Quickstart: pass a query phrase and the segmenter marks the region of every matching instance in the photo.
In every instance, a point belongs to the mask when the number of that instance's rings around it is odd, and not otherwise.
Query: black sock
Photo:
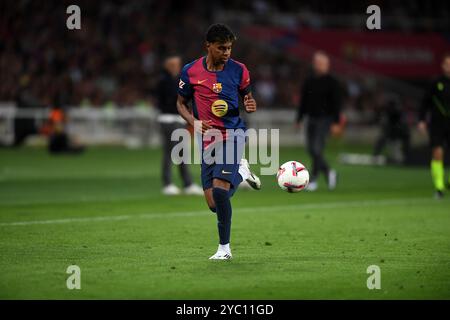
[[[231,204],[229,196],[229,191],[221,188],[213,188],[213,196],[216,206],[217,215],[218,221],[218,227],[220,242],[220,244],[224,245],[230,243],[231,219],[232,211]]]

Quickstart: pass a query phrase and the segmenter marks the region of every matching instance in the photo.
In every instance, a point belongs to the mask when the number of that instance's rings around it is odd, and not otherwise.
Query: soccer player
[[[450,54],[446,54],[443,58],[442,63],[443,74],[439,78],[435,80],[425,94],[422,103],[419,115],[418,129],[425,134],[428,128],[430,143],[432,150],[431,159],[431,174],[435,190],[435,198],[442,199],[445,185],[444,172],[444,147],[450,147]],[[429,116],[428,125],[426,121],[427,116]],[[450,176],[447,185],[450,186]]]
[[[309,184],[307,190],[314,191],[319,187],[317,181],[320,171],[324,174],[327,180],[329,190],[336,189],[337,177],[336,171],[330,168],[324,156],[324,150],[328,133],[331,129],[332,134],[337,135],[341,131],[340,120],[341,96],[339,84],[335,77],[330,74],[330,63],[328,55],[323,52],[319,51],[314,54],[312,64],[314,74],[306,79],[301,90],[301,102],[299,106],[296,121],[296,128],[300,129],[303,118],[308,115],[308,124],[306,129],[307,141],[307,147],[312,159],[312,166],[311,179]]]
[[[201,175],[205,198],[209,209],[217,214],[219,239],[218,251],[209,259],[218,260],[224,260],[231,259],[230,238],[232,209],[230,199],[241,182],[245,180],[255,189],[260,189],[261,185],[260,179],[250,171],[248,161],[242,157],[245,146],[245,124],[239,115],[239,97],[241,95],[246,112],[256,112],[257,104],[251,93],[249,72],[244,64],[230,58],[233,44],[236,38],[232,31],[224,24],[213,24],[207,31],[205,45],[208,54],[184,66],[179,83],[177,107],[180,114],[189,124],[195,126],[196,120],[201,122],[200,130],[202,138],[199,146],[202,154]],[[222,142],[222,160],[207,161],[209,151]],[[210,141],[204,138],[212,128],[220,131],[221,140]],[[227,129],[237,129],[236,134],[228,135]],[[230,149],[234,151],[231,159],[225,155]],[[192,112],[187,104],[192,99]],[[214,156],[212,150],[210,156]]]
[[[185,127],[186,123],[184,119],[178,114],[176,105],[177,97],[177,92],[179,77],[182,65],[181,58],[177,55],[168,55],[164,61],[164,69],[159,80],[157,88],[158,106],[161,112],[158,117],[158,121],[160,125],[163,146],[162,169],[163,188],[162,193],[166,195],[176,195],[181,194],[181,190],[177,186],[172,183],[172,163],[170,157],[172,148],[176,145],[176,141],[171,141],[171,135],[174,130]],[[178,166],[184,186],[184,193],[188,195],[203,195],[203,191],[197,184],[193,183],[189,170],[188,165],[181,162]]]

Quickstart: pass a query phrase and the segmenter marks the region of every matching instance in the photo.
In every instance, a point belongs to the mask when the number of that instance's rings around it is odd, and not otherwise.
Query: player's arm
[[[429,111],[430,107],[432,103],[432,94],[433,94],[432,90],[433,86],[430,86],[430,88],[427,88],[427,90],[422,100],[421,107],[420,105],[419,113],[418,118],[419,116],[418,128],[422,133],[426,133],[427,126],[426,121],[426,117]]]
[[[189,99],[180,95],[178,95],[177,102],[177,108],[178,112],[181,116],[188,124],[189,125],[194,126],[194,123],[195,119],[191,112],[189,107],[188,105]]]
[[[187,65],[182,70],[180,77],[178,86],[177,109],[178,112],[185,121],[195,129],[199,131],[203,134],[207,130],[211,128],[211,120],[201,121],[201,126],[196,126],[195,124],[197,120],[193,115],[190,110],[188,103],[193,97],[194,93],[194,90],[190,82]]]
[[[178,94],[177,103],[177,108],[178,112],[181,116],[187,123],[195,128],[195,121],[198,121],[192,114],[188,105],[189,99],[183,96],[179,95]],[[211,120],[206,120],[208,121],[201,121],[201,131],[202,135],[207,130],[212,128],[211,124]]]
[[[242,67],[242,72],[240,84],[238,89],[240,95],[243,99],[244,107],[246,112],[249,113],[255,112],[257,108],[257,104],[256,101],[252,95],[251,89],[251,85],[250,74],[246,66],[244,64]]]
[[[257,105],[256,101],[253,97],[251,91],[244,96],[244,106],[247,113],[251,113],[256,111],[257,107]]]

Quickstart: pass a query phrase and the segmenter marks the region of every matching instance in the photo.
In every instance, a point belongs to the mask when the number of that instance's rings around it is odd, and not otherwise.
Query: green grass
[[[160,194],[160,149],[129,150],[117,148],[92,148],[80,156],[49,156],[45,150],[29,148],[0,151],[0,298],[39,299],[129,299],[384,299],[450,299],[450,203],[448,199],[437,201],[432,200],[432,186],[427,168],[373,167],[344,166],[336,163],[337,149],[345,147],[334,144],[328,156],[340,173],[340,187],[332,193],[322,187],[317,193],[288,194],[278,189],[273,176],[262,176],[263,188],[260,192],[240,190],[232,200],[233,206],[232,247],[234,257],[232,261],[208,261],[218,245],[215,216],[208,212],[203,198],[190,196],[164,197]],[[81,267],[81,290],[67,290],[66,285],[66,268],[73,263]],[[378,265],[381,269],[381,290],[367,290],[368,265]],[[282,148],[280,161],[299,159],[309,166],[309,159],[302,148]],[[200,174],[198,166],[192,166],[195,178]]]

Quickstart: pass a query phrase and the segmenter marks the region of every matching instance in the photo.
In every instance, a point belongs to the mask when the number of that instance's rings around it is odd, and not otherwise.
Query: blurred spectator
[[[158,105],[161,112],[157,120],[160,124],[163,148],[163,155],[161,163],[162,168],[161,170],[163,186],[162,194],[169,195],[178,195],[182,191],[172,182],[172,166],[171,153],[178,141],[172,141],[171,136],[174,130],[186,128],[186,122],[179,114],[176,107],[178,83],[181,69],[181,58],[177,55],[170,55],[164,61],[164,69],[161,74],[157,87]],[[178,166],[184,186],[184,193],[192,195],[203,195],[203,190],[198,185],[194,184],[187,164],[181,162]]]
[[[52,108],[50,113],[49,118],[45,125],[41,129],[42,133],[48,136],[48,151],[53,154],[59,154],[66,153],[77,154],[83,152],[85,148],[79,144],[71,138],[69,136],[66,130],[66,116],[64,110],[58,106]]]
[[[407,160],[410,149],[410,130],[407,122],[406,113],[398,96],[392,96],[388,98],[386,103],[380,113],[382,114],[380,130],[381,128],[381,133],[374,147],[374,156],[380,156],[383,150],[389,142],[400,141],[401,145],[401,156],[398,160],[399,162],[403,162]]]
[[[337,174],[335,170],[331,169],[325,158],[324,151],[328,134],[331,128],[332,134],[337,134],[339,130],[340,114],[342,101],[341,100],[342,95],[340,86],[337,80],[330,73],[330,61],[328,55],[321,51],[314,53],[312,61],[313,73],[304,83],[301,90],[301,102],[299,106],[296,121],[296,127],[300,128],[305,117],[309,118],[308,119],[306,131],[307,147],[309,153],[312,159],[312,168],[308,190],[315,191],[318,187],[318,178],[320,173],[325,175],[330,190],[335,189],[337,182]]]
[[[20,109],[25,110],[29,108],[35,108],[40,107],[40,103],[36,97],[32,87],[30,84],[32,81],[28,75],[23,75],[20,79],[17,94],[15,98],[16,105],[20,106]],[[34,119],[21,116],[14,119],[14,140],[13,145],[18,146],[22,145],[28,136],[37,132],[35,124]]]
[[[65,24],[67,16],[64,9],[73,2],[68,0],[41,2],[43,1],[18,0],[3,2],[0,23],[0,66],[2,80],[0,84],[0,101],[14,101],[23,89],[19,85],[21,77],[30,77],[29,90],[39,106],[50,107],[54,99],[61,98],[62,104],[71,106],[90,105],[101,107],[112,103],[120,107],[130,106],[144,101],[148,105],[152,104],[161,61],[167,52],[181,52],[185,60],[195,59],[203,49],[197,42],[187,40],[202,38],[204,29],[218,18],[221,13],[236,12],[243,16],[249,17],[248,24],[282,25],[286,20],[292,28],[351,28],[354,20],[365,22],[365,13],[360,4],[350,2],[345,4],[321,1],[313,2],[256,0],[243,3],[237,0],[223,2],[192,0],[187,3],[173,0],[159,1],[132,0],[126,1],[76,1],[81,9],[81,30],[68,31]],[[285,52],[277,53],[257,47],[254,42],[243,39],[233,50],[236,58],[245,61],[252,72],[252,80],[263,107],[295,107],[298,99],[298,93],[293,88],[302,82],[306,73],[305,62],[295,61]],[[449,2],[426,2],[415,0],[407,3],[383,2],[383,30],[391,29],[412,31],[449,30],[450,26]],[[366,95],[359,100],[358,96],[352,98],[355,103],[361,102],[364,108],[373,106],[368,98],[372,91],[365,90],[359,80],[358,87],[351,85],[353,95]],[[262,73],[256,72],[260,67],[268,70]],[[236,28],[242,26],[243,22],[236,22]]]

